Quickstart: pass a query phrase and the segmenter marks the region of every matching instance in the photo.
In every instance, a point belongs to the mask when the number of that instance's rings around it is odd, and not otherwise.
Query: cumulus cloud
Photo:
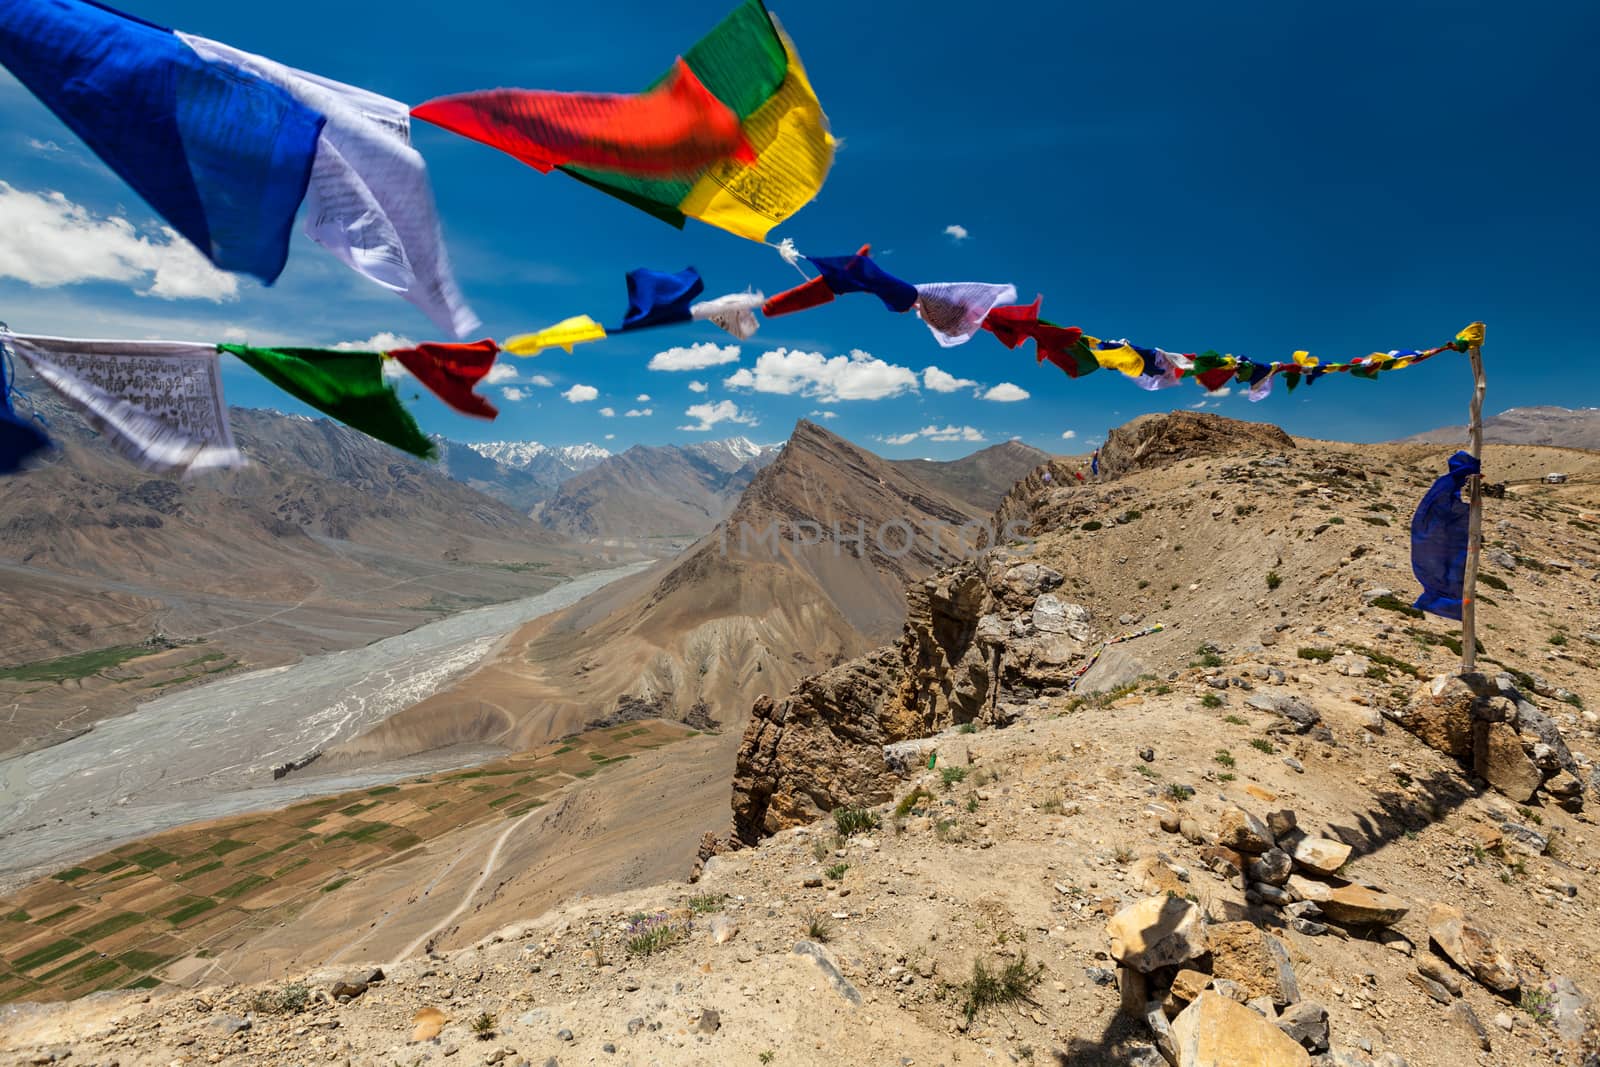
[[[958,224],[946,225],[943,232],[955,242],[960,243],[969,238],[970,234],[966,227]]]
[[[170,227],[157,226],[149,234],[140,233],[126,218],[96,215],[58,192],[26,193],[0,180],[0,277],[10,277],[41,289],[88,282],[127,282],[136,294],[168,300],[198,299],[221,303],[238,299],[237,276],[216,269],[189,243]]]
[[[951,393],[967,388],[976,388],[979,383],[974,380],[958,378],[935,366],[928,366],[923,373],[923,385],[930,390],[939,393]]]
[[[598,412],[602,417],[609,418],[615,417],[616,411],[609,406],[598,409]]]
[[[699,381],[691,381],[688,384],[689,391],[697,393],[705,393],[708,389],[707,383]]]
[[[582,403],[595,400],[598,396],[598,389],[592,386],[580,384],[576,384],[560,394],[560,395],[571,403]]]
[[[385,352],[396,349],[415,347],[415,343],[412,339],[383,330],[367,339],[338,342],[332,346],[337,351]],[[398,361],[384,359],[381,368],[384,379],[393,381],[408,377],[409,373]],[[242,337],[235,339],[243,341]]]
[[[713,403],[707,403],[692,405],[684,411],[687,417],[698,420],[698,424],[684,425],[677,428],[681,430],[699,432],[711,430],[717,423],[726,422],[748,425],[756,425],[757,419],[753,414],[742,411],[733,401],[724,400]]]
[[[648,364],[648,369],[659,371],[687,371],[700,370],[715,366],[738,362],[741,350],[739,345],[722,345],[706,342],[699,342],[686,347],[675,347],[658,353],[652,357]]]
[[[529,394],[526,390],[515,386],[511,386],[501,389],[501,393],[507,401],[519,402],[527,398]]]
[[[652,408],[647,407],[642,409],[631,409],[625,412],[624,417],[631,418],[649,417],[654,414]]]
[[[528,380],[530,384],[541,387],[553,387],[554,383],[551,379],[544,375],[532,375]]]
[[[919,439],[925,439],[937,442],[983,442],[987,438],[978,430],[969,426],[956,426],[952,424],[944,427],[929,425],[919,430],[897,435],[879,436],[878,440],[893,446],[907,445]]]
[[[991,388],[983,394],[982,398],[989,401],[1010,403],[1026,400],[1032,395],[1018,386],[1008,382],[1003,382]]]
[[[1210,398],[1217,399],[1229,396],[1233,391],[1232,386],[1224,385],[1215,390],[1209,392],[1205,395]]]
[[[612,433],[607,433],[609,434],[604,435],[604,439],[609,441],[615,439],[616,434]]]
[[[642,393],[636,397],[636,403],[649,403],[651,400],[651,395]]]
[[[1071,440],[1076,438],[1077,434],[1075,430],[1069,430],[1064,430],[1061,436],[1063,440]]]
[[[37,138],[29,137],[26,142],[32,150],[44,154],[62,153],[66,150],[53,140],[41,140]]]
[[[819,410],[810,411],[810,417],[820,418],[824,420],[830,420],[837,417],[837,412],[830,410]]]
[[[518,377],[518,372],[516,368],[508,363],[498,362],[491,366],[484,380],[486,384],[493,385],[516,381]]]
[[[917,388],[918,376],[908,368],[888,363],[858,349],[845,356],[825,357],[819,353],[780,349],[764,353],[757,359],[754,369],[743,368],[723,381],[728,389],[752,389],[757,392],[811,397],[830,402],[849,400],[872,400],[892,397]]]

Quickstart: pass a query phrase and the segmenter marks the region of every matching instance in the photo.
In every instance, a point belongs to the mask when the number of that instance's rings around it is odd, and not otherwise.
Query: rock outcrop
[[[1276,426],[1241,421],[1205,413],[1181,411],[1141,416],[1111,431],[1100,453],[1101,476],[1114,478],[1133,471],[1167,465],[1186,458],[1215,456],[1224,453],[1248,451],[1287,451],[1296,448],[1293,438]]]

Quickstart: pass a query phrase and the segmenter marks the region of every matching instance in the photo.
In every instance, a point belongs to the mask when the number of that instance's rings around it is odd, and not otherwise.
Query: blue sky
[[[1583,371],[1595,345],[1597,219],[1600,6],[1588,3],[1399,2],[1091,5],[1040,3],[995,9],[936,0],[788,5],[775,1],[843,145],[820,198],[776,232],[812,255],[844,254],[869,241],[884,268],[909,281],[1012,281],[1026,300],[1043,293],[1045,316],[1099,335],[1189,352],[1210,348],[1270,360],[1304,347],[1327,359],[1443,343],[1475,317],[1488,322],[1489,410],[1529,404],[1600,405],[1600,390]],[[644,332],[512,363],[519,377],[490,389],[503,412],[492,424],[457,415],[425,394],[412,403],[425,429],[461,440],[593,441],[613,448],[743,434],[780,441],[797,418],[828,411],[830,428],[890,456],[955,456],[1014,436],[1051,451],[1076,451],[1128,417],[1201,402],[1197,386],[1147,394],[1111,371],[1075,382],[982,334],[961,348],[939,349],[921,322],[854,295],[812,312],[768,322],[732,361],[692,371],[649,370],[652,357],[668,349],[733,343],[709,323]],[[0,316],[19,332],[323,345],[387,335],[436,340],[428,321],[297,234],[287,272],[271,290],[241,277],[233,291],[164,243],[154,215],[19,85],[0,73]],[[732,2],[475,3],[441,7],[409,0],[280,1],[272,6],[137,0],[133,13],[412,103],[446,93],[501,86],[628,92],[647,83],[723,15]],[[631,267],[700,268],[709,296],[753,286],[774,294],[800,279],[772,250],[691,221],[681,233],[560,175],[543,176],[496,151],[417,122],[413,139],[428,161],[457,275],[490,336],[502,339],[581,312],[614,324],[627,306],[623,277]],[[1464,358],[1448,355],[1373,383],[1340,377],[1254,405],[1235,392],[1211,409],[1319,437],[1375,442],[1464,419],[1470,381]],[[777,349],[814,354],[825,369],[788,381],[788,393],[728,388],[725,379]],[[299,409],[231,358],[225,384],[233,404]],[[29,243],[43,214],[74,233],[42,257]],[[928,367],[976,384],[942,392],[929,386]],[[843,366],[824,362],[857,350],[888,366]],[[1010,403],[981,397],[1004,382],[1028,395]],[[840,399],[828,389],[891,390],[878,399]]]

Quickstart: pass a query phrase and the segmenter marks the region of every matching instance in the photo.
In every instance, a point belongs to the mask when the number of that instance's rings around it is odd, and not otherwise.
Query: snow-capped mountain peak
[[[586,470],[612,454],[607,449],[590,443],[552,448],[536,441],[499,441],[474,443],[467,446],[485,457],[515,469],[525,470],[536,464],[554,463],[573,472]]]

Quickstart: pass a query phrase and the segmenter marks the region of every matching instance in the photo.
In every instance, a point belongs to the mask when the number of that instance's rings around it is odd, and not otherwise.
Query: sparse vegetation
[[[810,917],[806,932],[807,939],[820,944],[831,940],[832,933],[830,924],[826,917],[818,912]]]
[[[1143,763],[1135,764],[1134,770],[1147,778],[1153,780],[1158,777],[1155,771]]]
[[[474,1018],[471,1024],[471,1028],[474,1035],[478,1040],[485,1041],[489,1040],[495,1036],[497,1022],[496,1017],[485,1011]]]
[[[909,815],[921,802],[934,800],[933,795],[919,785],[910,792],[897,803],[894,812],[895,816],[902,819]]]
[[[976,726],[974,722],[969,721],[958,724],[957,732],[961,734],[971,734],[976,732]]]
[[[1036,810],[1046,814],[1062,814],[1065,807],[1060,796],[1054,794],[1036,803]]]
[[[1328,663],[1333,658],[1334,650],[1310,647],[1302,647],[1297,650],[1297,658],[1322,663]]]
[[[1225,767],[1231,768],[1236,765],[1236,760],[1228,750],[1224,749],[1218,749],[1214,755],[1214,761]]]
[[[968,768],[956,766],[948,766],[941,769],[941,779],[945,789],[950,790],[957,784],[962,782],[967,778]]]
[[[299,1013],[309,1004],[311,996],[311,988],[303,983],[291,983],[276,989],[268,989],[257,992],[250,1002],[250,1009],[253,1013],[266,1015]]]
[[[828,879],[835,881],[842,880],[843,876],[850,869],[850,864],[843,862],[839,862],[826,869],[824,873]]]
[[[870,809],[840,807],[834,810],[835,825],[840,836],[846,838],[855,834],[881,827],[881,818]]]
[[[1098,521],[1091,520],[1082,524],[1081,529],[1086,532],[1094,532],[1103,528],[1103,524]]]
[[[1018,959],[1007,962],[996,970],[992,970],[981,960],[974,960],[972,976],[958,988],[964,998],[963,1011],[969,1025],[984,1008],[1020,1001],[1032,1003],[1031,993],[1041,980],[1044,972],[1044,965],[1030,966],[1024,953]]]
[[[1400,614],[1412,618],[1425,618],[1424,612],[1400,600],[1392,594],[1378,597],[1371,601],[1371,606],[1380,609]],[[1388,525],[1387,520],[1383,520],[1382,525]]]
[[[1553,991],[1533,986],[1524,986],[1521,991],[1519,1007],[1531,1017],[1538,1025],[1549,1025],[1553,1017]]]
[[[1171,783],[1166,790],[1166,795],[1171,799],[1177,802],[1184,802],[1195,796],[1195,791],[1193,787],[1176,783]]]
[[[1213,709],[1224,706],[1225,702],[1222,697],[1213,692],[1207,692],[1201,698],[1201,703],[1204,708]]]
[[[1269,571],[1265,577],[1267,588],[1271,591],[1278,589],[1282,583],[1282,577],[1275,571]]]
[[[650,956],[662,951],[687,938],[688,924],[673,922],[664,912],[650,916],[636,916],[627,928],[625,946],[628,953],[634,956]]]
[[[688,897],[687,906],[691,913],[698,915],[710,914],[719,911],[728,899],[728,895],[724,893],[716,894],[699,894]]]
[[[1243,726],[1248,725],[1248,720],[1240,716],[1233,714],[1224,717],[1223,721],[1232,725]]]
[[[1252,747],[1265,754],[1270,755],[1275,754],[1276,750],[1270,741],[1262,738],[1255,738],[1248,741]]]

